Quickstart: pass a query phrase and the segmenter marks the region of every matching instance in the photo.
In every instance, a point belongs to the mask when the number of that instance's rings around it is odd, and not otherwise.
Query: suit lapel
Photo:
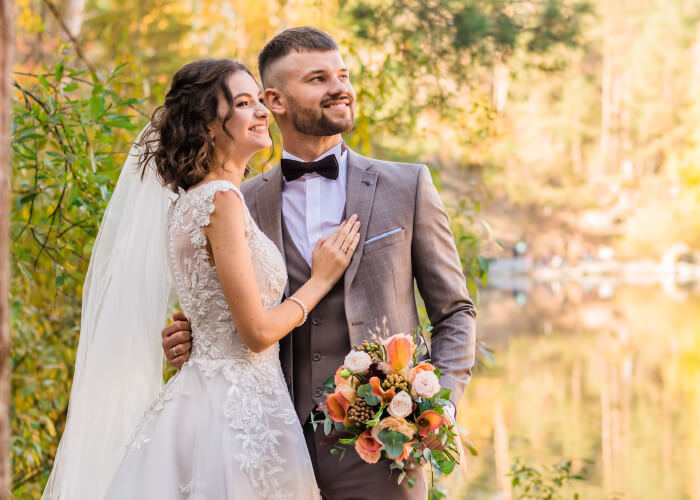
[[[348,172],[347,183],[346,208],[345,212],[348,217],[354,214],[358,214],[358,219],[361,223],[360,232],[360,242],[345,273],[344,282],[345,293],[347,293],[358,270],[364,247],[377,181],[378,173],[371,170],[371,161],[348,149],[348,161],[347,166]]]
[[[281,170],[279,164],[271,169],[260,174],[263,180],[255,195],[254,200],[258,225],[265,235],[276,245],[286,262],[286,258],[283,239],[281,206],[282,194],[282,179]],[[280,350],[279,354],[282,368],[291,398],[294,400],[293,373],[294,353],[293,355],[292,335],[286,335],[280,342]],[[284,296],[289,296],[289,284],[287,280]]]
[[[274,243],[283,256],[285,255],[282,235],[281,194],[282,183],[281,174],[281,170],[278,165],[263,173],[262,172],[263,180],[256,194],[255,199],[256,211],[258,215],[258,222],[261,229]]]

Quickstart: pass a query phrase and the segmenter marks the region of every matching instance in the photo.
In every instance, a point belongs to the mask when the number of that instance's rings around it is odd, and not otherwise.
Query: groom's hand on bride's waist
[[[189,359],[191,351],[191,326],[184,314],[178,311],[173,316],[173,321],[161,331],[163,351],[169,364],[179,370],[185,362]]]

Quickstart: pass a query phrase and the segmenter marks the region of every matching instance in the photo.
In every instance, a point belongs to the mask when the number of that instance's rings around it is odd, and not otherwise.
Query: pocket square
[[[403,227],[400,227],[381,234],[379,235],[366,240],[364,244],[368,244],[370,243],[386,237],[399,232],[403,230]]]

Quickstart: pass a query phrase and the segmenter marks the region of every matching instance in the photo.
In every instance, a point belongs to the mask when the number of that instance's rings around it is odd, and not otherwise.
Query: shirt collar
[[[323,158],[332,154],[336,155],[336,158],[340,167],[341,167],[346,163],[347,155],[347,148],[342,140],[340,143],[334,146],[322,154],[317,158],[313,161],[317,161]],[[304,161],[288,152],[284,149],[282,152],[282,158],[294,160],[303,162]]]

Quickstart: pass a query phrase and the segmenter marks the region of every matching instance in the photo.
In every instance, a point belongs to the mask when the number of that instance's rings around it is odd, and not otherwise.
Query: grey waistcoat
[[[306,422],[312,410],[325,400],[323,382],[331,376],[344,363],[344,358],[350,349],[350,343],[344,305],[344,286],[342,278],[310,313],[305,324],[293,330],[291,334],[291,342],[286,338],[281,347],[283,351],[291,349],[283,358],[292,360],[292,367],[285,366],[285,372],[297,413],[302,423]],[[290,296],[310,278],[311,270],[292,240],[283,222],[283,239],[289,283]]]

